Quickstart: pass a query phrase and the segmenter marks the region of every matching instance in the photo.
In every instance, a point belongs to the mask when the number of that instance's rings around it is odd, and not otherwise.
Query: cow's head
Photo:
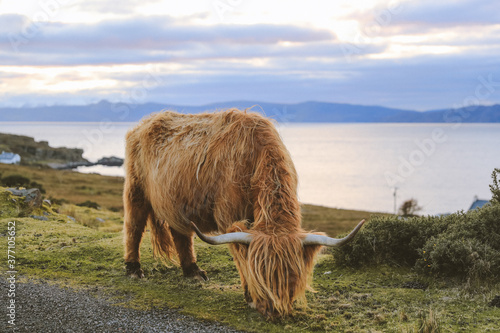
[[[294,301],[305,302],[305,291],[308,287],[308,281],[312,274],[314,259],[322,246],[338,247],[350,241],[364,224],[363,219],[350,234],[341,239],[331,238],[319,233],[307,233],[300,230],[296,231],[272,233],[246,228],[244,223],[238,222],[234,224],[228,233],[216,236],[203,235],[193,222],[192,227],[201,240],[213,245],[229,243],[237,267],[239,271],[243,287],[245,291],[245,297],[250,306],[256,308],[260,313],[269,318],[283,316],[291,312]]]

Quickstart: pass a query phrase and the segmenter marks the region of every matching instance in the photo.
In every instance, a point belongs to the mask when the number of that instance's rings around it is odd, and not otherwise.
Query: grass
[[[185,313],[209,320],[216,320],[237,328],[258,332],[302,331],[389,332],[433,332],[432,327],[451,332],[474,332],[499,331],[500,310],[486,305],[493,296],[493,291],[477,294],[465,294],[456,286],[447,286],[445,281],[433,281],[419,276],[408,269],[400,269],[384,266],[360,271],[336,267],[331,255],[322,254],[315,269],[313,286],[317,293],[308,293],[308,307],[296,310],[292,316],[277,322],[268,322],[245,304],[237,272],[226,247],[213,247],[197,241],[196,245],[200,266],[207,270],[211,280],[207,283],[184,279],[179,268],[165,266],[153,258],[148,236],[142,246],[142,261],[146,276],[145,280],[134,280],[125,276],[122,258],[122,233],[97,230],[75,223],[52,221],[41,221],[29,218],[16,218],[17,265],[20,273],[29,278],[42,279],[77,288],[100,286],[100,292],[105,292],[114,298],[114,303],[146,310],[155,307],[166,307],[179,308]],[[416,282],[430,286],[425,290],[404,288],[406,284]],[[6,230],[9,219],[1,219],[0,230]],[[5,251],[5,237],[0,246],[0,251]]]
[[[56,170],[48,168],[13,165],[0,164],[0,174],[4,177],[16,174],[20,174],[42,185],[46,190],[46,198],[66,199],[69,203],[76,204],[89,200],[98,202],[102,208],[118,211],[123,210],[122,198],[123,178],[119,177],[109,177],[96,174],[85,174],[76,172],[69,170]]]
[[[488,306],[488,302],[500,293],[500,284],[474,291],[462,291],[462,285],[449,281],[420,276],[408,268],[380,266],[359,270],[338,267],[327,250],[320,256],[314,272],[313,287],[316,292],[307,292],[308,307],[297,308],[291,316],[275,322],[269,322],[245,303],[237,271],[226,246],[213,247],[196,240],[199,266],[206,270],[211,280],[205,283],[183,278],[181,270],[174,266],[167,267],[153,258],[149,235],[145,235],[141,250],[143,268],[147,279],[135,280],[125,276],[122,248],[122,215],[105,209],[99,210],[67,204],[57,207],[43,207],[37,215],[46,215],[50,221],[42,221],[27,217],[15,209],[16,204],[0,188],[0,209],[3,213],[0,219],[0,252],[6,253],[7,242],[6,233],[8,221],[16,221],[16,262],[19,273],[27,279],[44,280],[78,289],[98,289],[100,293],[106,293],[116,304],[145,310],[153,308],[171,307],[202,319],[219,321],[238,329],[256,332],[316,332],[500,332],[500,309]],[[338,210],[306,205],[303,208],[305,228],[325,231],[333,236],[350,228],[362,218],[370,217],[371,213]],[[70,174],[71,178],[89,179],[86,186],[93,186],[98,192],[109,185],[105,182],[95,182],[95,175]],[[83,196],[75,201],[92,200],[102,204],[95,196]],[[47,192],[53,186],[47,181]],[[5,273],[6,267],[2,264],[0,271]],[[114,184],[115,178],[108,181]]]
[[[359,222],[363,219],[369,220],[373,216],[388,216],[389,214],[360,211],[339,209],[305,204],[301,206],[302,210],[302,221],[303,227],[307,230],[312,230],[326,232],[328,235],[333,236],[349,231]]]

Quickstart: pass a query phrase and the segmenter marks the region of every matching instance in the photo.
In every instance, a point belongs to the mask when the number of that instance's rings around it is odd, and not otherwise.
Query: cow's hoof
[[[250,295],[249,291],[247,286],[244,286],[244,296],[246,301],[250,307],[255,309],[255,303]]]
[[[194,263],[187,267],[188,268],[183,269],[184,276],[187,277],[199,280],[200,281],[209,281],[206,271],[203,270],[199,268],[196,264],[197,263]]]
[[[206,271],[200,269],[192,278],[196,279],[200,281],[206,282],[210,280],[209,279],[206,273]]]
[[[132,278],[136,278],[140,279],[144,278],[144,274],[142,270],[139,262],[126,262],[126,274]]]

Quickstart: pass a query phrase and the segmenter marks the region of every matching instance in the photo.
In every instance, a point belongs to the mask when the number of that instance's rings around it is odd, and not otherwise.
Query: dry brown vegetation
[[[68,170],[56,170],[44,167],[33,167],[25,166],[0,164],[0,172],[3,177],[16,174],[19,174],[41,184],[46,190],[46,198],[64,199],[70,203],[77,204],[89,200],[96,202],[103,208],[109,209],[117,211],[122,210],[122,203],[123,177],[111,177],[94,174],[84,174]]]

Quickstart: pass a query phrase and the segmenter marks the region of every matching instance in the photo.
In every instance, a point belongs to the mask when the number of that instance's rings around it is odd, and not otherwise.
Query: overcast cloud
[[[5,0],[0,3],[0,106],[50,104],[81,104],[101,100],[124,101],[147,82],[151,82],[139,102],[153,101],[163,103],[198,105],[212,102],[244,99],[283,103],[292,103],[312,100],[383,106],[420,110],[437,109],[458,106],[476,93],[477,87],[488,77],[490,82],[488,93],[475,98],[482,104],[500,103],[500,1],[407,1],[397,2],[367,1],[358,6],[354,3],[342,2],[338,8],[322,8],[321,2],[314,2],[309,5],[278,1],[275,8],[268,3],[218,0],[174,7],[165,1],[126,1],[115,10],[116,3],[109,1],[60,1],[60,6],[47,10],[34,1],[21,7],[14,1]]]

